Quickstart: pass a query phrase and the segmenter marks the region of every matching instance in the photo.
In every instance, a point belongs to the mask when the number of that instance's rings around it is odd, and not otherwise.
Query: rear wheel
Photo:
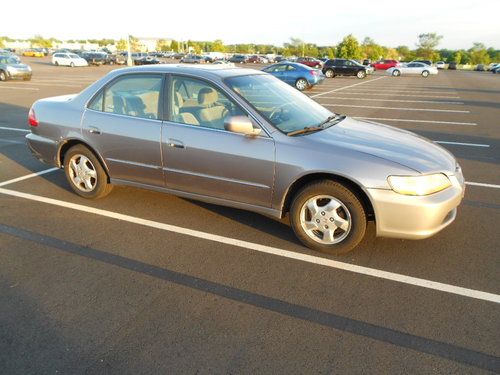
[[[5,72],[2,70],[0,70],[0,81],[5,81],[7,80],[7,76]]]
[[[331,69],[327,69],[325,73],[326,77],[329,78],[333,78],[334,76],[334,71]]]
[[[304,91],[308,86],[308,81],[303,78],[299,78],[296,82],[295,84],[296,88],[300,91]]]
[[[401,72],[398,70],[394,70],[392,73],[393,76],[397,77],[401,75]]]
[[[424,78],[428,77],[429,75],[429,71],[424,70],[421,74]]]
[[[344,254],[354,249],[363,238],[366,230],[366,214],[360,199],[348,188],[342,184],[331,180],[322,180],[305,186],[294,198],[290,212],[290,222],[297,237],[303,244],[312,249],[335,255]]]
[[[358,77],[356,78],[362,79],[366,77],[366,72],[363,70],[359,70],[361,71],[358,71],[356,75]]]
[[[72,68],[76,66],[75,65],[72,61],[70,64],[71,69]]]
[[[54,65],[58,66],[59,64],[57,60],[56,62],[55,60]]]
[[[100,162],[94,154],[86,147],[82,145],[76,145],[69,149],[64,156],[64,168],[66,177],[73,191],[84,198],[95,199],[103,197],[109,194],[112,189],[112,185],[108,183],[108,177]]]

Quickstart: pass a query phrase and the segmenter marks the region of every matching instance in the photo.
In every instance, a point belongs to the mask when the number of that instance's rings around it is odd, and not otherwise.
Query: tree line
[[[167,51],[182,52],[193,51],[197,53],[208,52],[219,52],[249,54],[271,54],[289,56],[308,56],[320,58],[345,58],[358,60],[367,59],[375,60],[384,59],[393,59],[405,61],[410,61],[416,59],[426,59],[434,61],[442,60],[448,62],[455,62],[459,64],[486,64],[500,61],[500,51],[492,47],[487,48],[483,43],[475,42],[471,48],[454,50],[437,48],[443,36],[433,33],[424,33],[417,36],[416,48],[412,49],[408,46],[387,47],[379,44],[369,37],[364,38],[361,42],[351,34],[345,36],[341,42],[336,45],[322,46],[312,43],[308,43],[298,38],[293,37],[281,46],[277,46],[269,44],[224,44],[223,40],[205,41],[196,41],[190,40],[186,41],[159,39],[156,44],[157,51]],[[72,40],[65,41],[71,43],[93,43],[103,47],[115,45],[118,50],[127,50],[127,43],[125,39],[118,40],[102,38],[104,39]],[[45,38],[37,35],[28,40],[33,47],[51,48],[57,43],[62,42],[55,38]],[[140,46],[138,37],[131,36],[129,40],[133,51],[140,51]],[[4,47],[4,41],[14,41],[6,36],[0,38],[0,48]]]

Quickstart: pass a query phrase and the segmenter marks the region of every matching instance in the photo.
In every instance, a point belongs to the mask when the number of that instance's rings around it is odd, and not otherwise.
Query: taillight
[[[311,75],[316,76],[314,75],[318,75],[318,71],[314,70],[312,70],[310,71]]]
[[[29,125],[34,127],[39,125],[39,123],[37,119],[34,111],[32,107],[29,112],[28,121]]]

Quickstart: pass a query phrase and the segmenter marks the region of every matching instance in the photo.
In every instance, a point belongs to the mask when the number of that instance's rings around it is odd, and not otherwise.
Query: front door
[[[82,131],[84,138],[103,158],[109,170],[111,178],[122,180],[142,183],[155,186],[164,186],[161,155],[161,132],[162,128],[160,95],[163,82],[163,75],[157,74],[127,74],[107,85],[91,102],[84,115],[82,127]]]
[[[205,81],[189,77],[173,76],[171,82],[168,96],[170,112],[169,120],[164,123],[162,138],[163,161],[167,188],[258,206],[270,207],[274,180],[275,150],[274,141],[263,132],[258,136],[251,137],[225,130],[224,123],[231,116],[248,115],[220,89]]]

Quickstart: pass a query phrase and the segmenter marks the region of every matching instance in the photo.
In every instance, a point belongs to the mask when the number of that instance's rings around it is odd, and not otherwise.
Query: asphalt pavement
[[[0,82],[0,373],[5,374],[343,374],[475,374],[500,373],[500,255],[500,77],[486,72],[440,71],[437,77],[388,77],[379,71],[363,80],[349,77],[332,78],[305,93],[334,111],[410,130],[440,143],[457,157],[469,185],[455,223],[430,239],[418,241],[376,238],[373,224],[369,225],[366,237],[355,251],[343,257],[333,257],[310,251],[295,240],[287,219],[279,221],[240,210],[216,206],[131,187],[117,187],[104,199],[90,202],[73,194],[60,170],[29,176],[50,169],[32,156],[24,142],[28,107],[39,98],[78,92],[116,67],[67,68],[51,66],[48,59],[24,58],[35,71],[31,82]]]

